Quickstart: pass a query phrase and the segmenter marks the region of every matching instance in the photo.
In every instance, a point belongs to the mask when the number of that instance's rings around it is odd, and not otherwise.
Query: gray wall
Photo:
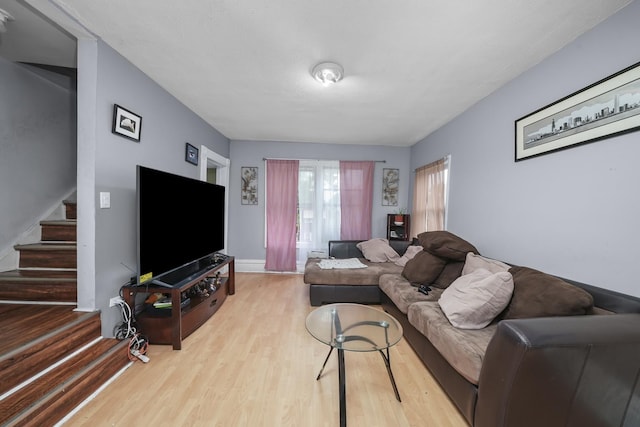
[[[485,99],[413,147],[411,151],[411,169],[415,168],[448,154],[452,154],[449,218],[449,230],[473,242],[483,254],[577,280],[639,296],[640,290],[635,273],[637,245],[640,240],[640,193],[637,188],[640,181],[640,131],[514,163],[514,121],[538,109],[639,61],[640,19],[640,2],[634,3]]]
[[[204,145],[224,157],[229,157],[229,140],[201,119],[106,44],[100,41],[97,44],[97,56],[95,144],[95,194],[93,202],[95,207],[95,295],[97,309],[102,309],[103,334],[111,336],[114,325],[120,321],[120,314],[116,308],[109,308],[109,298],[118,295],[119,287],[133,275],[124,265],[136,270],[136,214],[135,201],[137,164],[197,179],[199,178],[199,168],[185,161],[185,143],[188,142],[197,147]],[[118,104],[142,117],[141,138],[140,144],[111,133],[113,104]],[[99,209],[99,193],[103,191],[111,193],[111,209]],[[179,250],[179,248],[167,248],[167,250]],[[167,226],[181,226],[179,223]]]
[[[264,180],[265,165],[263,158],[313,159],[330,160],[386,160],[386,163],[376,163],[375,169],[372,223],[372,235],[376,237],[386,237],[386,213],[393,213],[400,207],[408,207],[408,183],[412,178],[409,172],[409,157],[410,149],[406,147],[395,147],[360,145],[337,145],[333,144],[249,141],[241,141],[233,140],[231,144],[231,156],[229,218],[229,253],[240,260],[265,260],[264,236],[265,192],[266,184]],[[259,195],[259,205],[241,205],[240,183],[240,169],[244,166],[259,166],[259,178],[258,189]],[[400,170],[400,194],[398,207],[382,206],[382,168],[396,168]]]
[[[0,58],[0,254],[11,248],[20,235],[33,225],[58,202],[69,194],[75,186],[76,165],[75,92],[53,83],[25,67]]]

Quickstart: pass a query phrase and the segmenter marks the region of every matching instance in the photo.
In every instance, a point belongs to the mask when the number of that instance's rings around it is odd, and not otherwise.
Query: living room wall
[[[75,91],[68,86],[56,84],[34,72],[32,68],[0,58],[0,199],[2,203],[2,212],[0,224],[0,257],[16,243],[20,236],[30,228],[37,225],[40,219],[62,199],[68,196],[75,186],[76,146],[76,112]],[[6,268],[15,268],[8,264]]]
[[[640,297],[635,271],[637,244],[640,239],[640,199],[637,186],[640,181],[640,131],[627,134],[514,163],[514,121],[528,114],[640,61],[637,44],[640,39],[640,2],[636,1],[541,63],[481,101],[457,118],[411,148],[411,170],[450,153],[452,157],[449,216],[449,230],[469,240],[485,255]]]
[[[142,165],[199,180],[199,168],[185,161],[185,143],[188,142],[197,147],[203,145],[222,156],[229,157],[229,140],[222,135],[102,41],[80,44],[79,63],[84,65],[83,70],[90,73],[93,67],[95,74],[94,79],[85,77],[82,88],[85,92],[79,99],[79,108],[94,111],[95,128],[84,135],[95,137],[93,141],[80,140],[80,144],[93,145],[93,149],[82,150],[84,158],[78,160],[84,164],[94,164],[94,188],[82,193],[90,195],[79,199],[79,221],[83,221],[82,212],[95,212],[95,283],[82,283],[82,286],[95,286],[95,308],[102,310],[103,335],[112,336],[114,327],[122,318],[117,308],[109,308],[109,299],[118,295],[120,286],[135,274],[129,268],[136,270],[136,165]],[[113,104],[118,104],[142,117],[141,142],[136,142],[111,133]],[[111,192],[111,209],[99,209],[99,192]],[[185,224],[167,224],[167,227],[183,227]],[[93,89],[88,82],[95,80]],[[161,199],[157,209],[162,209]],[[90,104],[93,97],[95,105]],[[80,251],[83,244],[79,241]]]
[[[398,147],[363,145],[343,145],[316,143],[252,141],[233,140],[230,145],[231,159],[229,215],[229,252],[238,259],[236,268],[240,271],[251,263],[252,269],[259,265],[263,267],[266,254],[264,245],[265,227],[265,192],[266,184],[264,180],[265,158],[309,159],[332,160],[385,160],[385,163],[376,163],[375,170],[372,221],[372,237],[386,237],[386,214],[396,212],[398,208],[408,206],[408,187],[412,176],[409,170],[409,147]],[[255,166],[259,167],[258,198],[258,205],[241,205],[240,172],[242,166]],[[398,168],[400,173],[400,186],[398,207],[382,206],[382,176],[383,168]]]

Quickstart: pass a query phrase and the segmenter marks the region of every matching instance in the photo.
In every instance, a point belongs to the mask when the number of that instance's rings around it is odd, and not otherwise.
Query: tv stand
[[[219,308],[225,300],[227,296],[235,294],[235,260],[233,256],[221,256],[211,263],[173,284],[164,281],[152,282],[147,285],[128,285],[123,288],[124,299],[130,307],[134,308],[137,294],[141,293],[148,294],[159,293],[171,295],[172,304],[169,316],[167,311],[165,315],[143,311],[136,316],[137,323],[140,330],[149,340],[153,344],[171,344],[174,350],[180,350],[182,341],[210,318]],[[224,266],[228,266],[228,274],[224,277],[220,277],[220,284],[216,290],[207,296],[189,296],[190,302],[181,308],[182,296],[187,294],[191,288],[204,283],[214,277]]]

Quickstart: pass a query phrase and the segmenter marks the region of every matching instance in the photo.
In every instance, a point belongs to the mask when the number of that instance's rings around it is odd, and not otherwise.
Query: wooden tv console
[[[132,285],[123,287],[123,295],[127,304],[134,310],[137,294],[147,294],[160,293],[171,296],[172,302],[181,301],[183,295],[196,285],[202,284],[205,279],[215,277],[216,273],[228,265],[228,275],[220,277],[221,283],[217,290],[205,297],[199,296],[190,296],[190,303],[184,307],[179,304],[172,304],[170,316],[168,312],[157,315],[144,310],[137,315],[136,319],[139,331],[148,338],[151,344],[171,344],[174,350],[180,350],[183,339],[187,337],[208,320],[220,307],[228,295],[233,295],[235,291],[235,268],[233,256],[225,256],[225,258],[214,265],[201,271],[170,287],[156,284]]]

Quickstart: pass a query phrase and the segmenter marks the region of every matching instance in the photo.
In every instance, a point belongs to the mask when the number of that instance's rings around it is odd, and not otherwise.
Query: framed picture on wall
[[[186,143],[185,154],[185,161],[197,166],[198,165],[199,157],[199,149],[194,146],[188,143]]]
[[[382,194],[382,206],[398,206],[399,175],[399,169],[384,168],[383,171]]]
[[[517,120],[515,124],[515,161],[521,160],[607,138],[616,135],[640,129],[640,62]]]
[[[241,205],[258,205],[258,167],[241,167]]]
[[[141,137],[141,126],[142,118],[134,113],[114,103],[113,114],[112,133],[116,134],[134,141],[139,142]]]

